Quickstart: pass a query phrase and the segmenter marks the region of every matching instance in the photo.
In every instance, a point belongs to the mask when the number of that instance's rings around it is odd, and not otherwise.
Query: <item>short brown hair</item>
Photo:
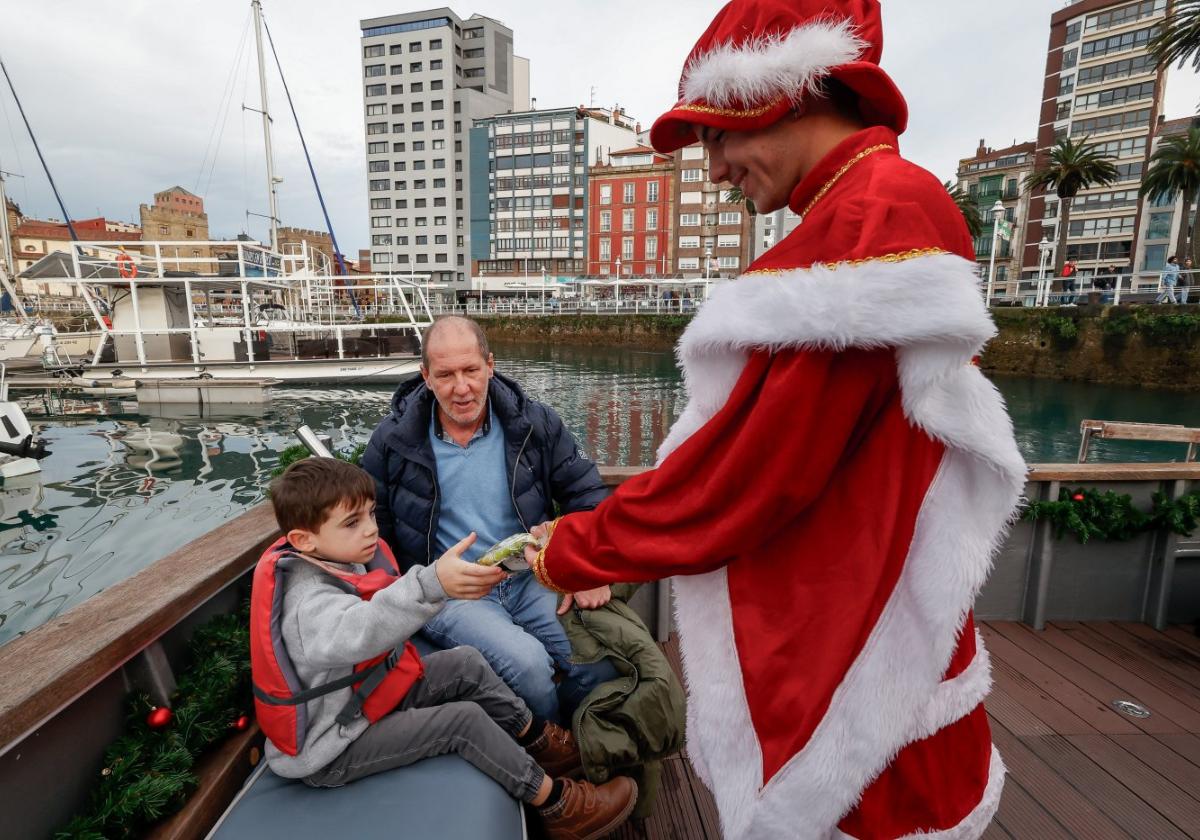
[[[428,372],[429,366],[428,344],[438,332],[451,326],[457,326],[474,335],[481,355],[486,361],[490,353],[489,347],[486,336],[480,324],[472,319],[456,315],[449,315],[436,318],[424,334],[421,344],[421,359],[422,365]]]
[[[375,487],[372,477],[359,467],[335,458],[310,457],[293,464],[270,484],[270,497],[279,527],[285,534],[296,528],[316,532],[340,503],[351,507],[375,500]]]

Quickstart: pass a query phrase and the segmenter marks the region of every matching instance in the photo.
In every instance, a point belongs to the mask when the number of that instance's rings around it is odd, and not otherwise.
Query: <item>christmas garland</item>
[[[246,712],[251,706],[249,647],[249,605],[240,614],[216,616],[196,630],[188,646],[191,668],[179,678],[171,707],[154,707],[148,695],[134,692],[127,700],[127,731],[105,750],[104,765],[85,811],[76,816],[55,838],[99,840],[142,836],[151,824],[177,811],[199,781],[193,771],[198,756],[228,736],[232,730],[244,730],[250,723]]]
[[[1189,538],[1200,523],[1200,490],[1172,499],[1164,491],[1153,494],[1152,509],[1148,512],[1136,509],[1129,494],[1117,494],[1112,491],[1101,492],[1091,488],[1061,488],[1058,501],[1031,501],[1026,504],[1021,513],[1021,519],[1032,522],[1044,519],[1050,523],[1056,538],[1061,539],[1069,530],[1082,545],[1094,538],[1109,541],[1125,541],[1147,531],[1163,529]]]
[[[272,478],[277,477],[293,464],[310,456],[309,450],[302,444],[296,444],[286,448],[280,452],[278,463],[272,472]],[[339,451],[333,453],[334,457],[358,466],[365,451],[367,444],[360,444],[348,453]]]

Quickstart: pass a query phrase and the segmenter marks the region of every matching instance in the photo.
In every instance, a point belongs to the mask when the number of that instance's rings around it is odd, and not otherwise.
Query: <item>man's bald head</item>
[[[459,315],[448,315],[436,319],[426,332],[423,338],[421,351],[423,367],[428,371],[430,364],[430,348],[435,343],[456,342],[464,338],[473,338],[483,359],[488,359],[490,352],[486,336],[481,326],[474,320]]]

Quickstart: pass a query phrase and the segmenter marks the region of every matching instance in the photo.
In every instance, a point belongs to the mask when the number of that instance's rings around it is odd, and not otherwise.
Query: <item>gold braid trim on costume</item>
[[[677,105],[674,110],[692,111],[707,114],[740,118],[751,118],[760,116],[776,107],[784,100],[780,97],[764,105],[749,109],[739,109],[721,108],[713,106],[695,103]]]
[[[564,594],[569,594],[569,590],[562,589],[554,584],[545,568],[545,554],[558,522],[561,517],[547,523],[547,534],[544,542],[536,557],[531,565],[532,570],[537,580],[547,589]]]
[[[852,167],[867,157],[879,151],[895,149],[891,144],[883,143],[864,149],[849,160],[826,182],[807,205],[801,214],[802,219],[807,217],[809,213],[813,208]]]
[[[816,262],[808,266],[798,266],[790,268],[776,269],[755,269],[744,272],[741,276],[768,275],[778,275],[814,267],[820,265],[832,270],[844,267],[853,267],[871,263],[897,263],[924,257],[949,254],[947,250],[937,247],[911,249],[907,251],[851,260],[839,261],[835,263]]]

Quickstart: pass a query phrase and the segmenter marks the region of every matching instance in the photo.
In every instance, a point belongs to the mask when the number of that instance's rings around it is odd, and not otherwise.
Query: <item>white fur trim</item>
[[[852,21],[826,19],[795,28],[785,35],[773,34],[756,37],[740,45],[726,43],[693,58],[685,67],[681,84],[681,99],[686,102],[702,102],[720,108],[766,102],[785,95],[797,103],[833,68],[858,59],[868,45],[856,35]]]
[[[904,836],[898,840],[974,840],[982,835],[990,824],[999,806],[1004,784],[1006,769],[998,751],[993,745],[989,767],[989,779],[982,798],[972,811],[957,825],[949,829],[929,832],[917,832]],[[829,840],[857,840],[851,836],[835,829],[831,835]]]
[[[954,681],[941,681],[967,613],[982,585],[1024,485],[1025,466],[1013,440],[1011,423],[997,391],[968,360],[995,331],[978,291],[973,264],[956,256],[940,255],[899,262],[793,270],[781,275],[752,275],[718,287],[682,337],[678,350],[691,400],[659,452],[664,457],[723,407],[752,349],[895,347],[904,410],[909,420],[948,447],[920,510],[906,564],[884,611],[807,745],[763,787],[761,749],[754,736],[732,633],[732,615],[724,571],[674,580],[682,656],[689,687],[689,752],[717,801],[726,838],[826,838],[865,788],[903,748],[971,712],[991,684],[986,652],[979,639],[976,661]]]

